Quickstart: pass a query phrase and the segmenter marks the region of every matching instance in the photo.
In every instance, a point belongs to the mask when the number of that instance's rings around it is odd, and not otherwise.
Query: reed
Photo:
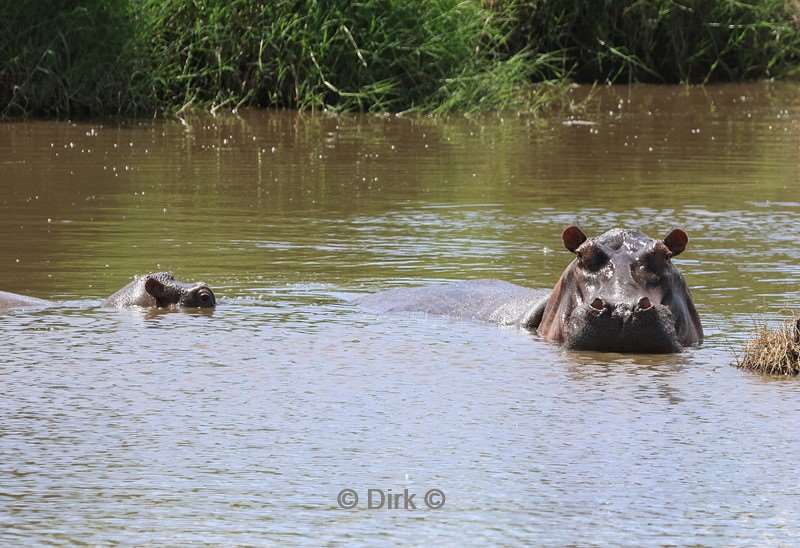
[[[521,107],[528,101],[529,82],[540,77],[539,66],[551,55],[529,56],[524,48],[512,53],[505,48],[507,22],[502,15],[483,8],[479,2],[455,0],[429,0],[422,2],[407,0],[281,0],[266,2],[208,0],[194,3],[183,0],[145,0],[141,26],[152,50],[153,73],[158,75],[157,104],[188,106],[193,104],[232,105],[366,111],[438,111],[499,109]]]
[[[754,79],[796,77],[800,72],[800,3],[796,0],[640,0],[636,1],[606,0],[599,1],[511,0],[505,8],[513,10],[518,26],[513,32],[511,43],[538,51],[564,51],[564,64],[561,68],[579,82],[703,83]]]
[[[142,0],[48,0],[32,2],[4,1],[0,29],[0,114],[5,117],[36,115],[62,117],[110,115],[152,115],[196,108],[216,111],[244,106],[377,112],[414,112],[437,113],[512,110],[537,111],[563,100],[567,81],[600,82],[702,82],[796,76],[800,71],[800,8],[797,0],[604,0],[600,2],[573,0]]]
[[[65,117],[78,113],[113,113],[136,109],[139,93],[129,85],[127,50],[133,39],[127,0],[87,0],[83,1],[2,2],[2,16],[0,20],[0,114],[4,117],[36,114],[47,116]]]

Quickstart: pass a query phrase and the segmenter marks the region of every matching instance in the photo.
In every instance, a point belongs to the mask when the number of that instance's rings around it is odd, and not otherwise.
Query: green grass
[[[446,110],[444,98],[455,108],[489,107],[503,108],[517,105],[530,81],[536,77],[537,63],[523,62],[523,55],[500,54],[505,38],[501,18],[472,1],[446,0],[411,1],[407,0],[279,0],[271,2],[225,1],[146,0],[141,24],[152,44],[153,73],[159,75],[156,92],[158,104],[183,105],[199,104],[226,105],[250,104],[306,109],[324,108],[367,111]],[[452,102],[453,94],[463,96],[470,101]],[[473,100],[476,93],[481,94],[481,102]]]
[[[645,1],[507,0],[110,0],[18,2],[3,0],[0,24],[0,114],[5,117],[33,115],[64,117],[110,115],[147,115],[173,113],[187,108],[230,109],[242,106],[382,112],[423,112],[436,113],[511,110],[537,111],[561,99],[567,78],[589,82],[702,82],[797,76],[800,59],[800,9],[781,0],[649,0]]]
[[[794,0],[641,0],[556,1],[523,0],[507,3],[507,8],[514,10],[517,24],[510,42],[539,51],[563,51],[565,63],[561,68],[579,82],[604,82],[697,83],[792,77],[800,74],[800,3]]]
[[[68,116],[76,112],[93,113],[113,113],[130,109],[132,99],[124,59],[125,51],[132,42],[132,27],[127,16],[128,0],[95,0],[63,2],[46,1],[38,2],[18,2],[7,0],[1,3],[3,16],[0,20],[0,113],[4,116],[39,114],[51,116]]]

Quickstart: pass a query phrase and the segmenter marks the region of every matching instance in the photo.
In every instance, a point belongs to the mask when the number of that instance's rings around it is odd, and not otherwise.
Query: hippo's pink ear
[[[145,282],[145,291],[152,296],[157,300],[160,300],[163,296],[166,290],[166,289],[162,282],[152,277],[148,277]]]
[[[687,234],[682,229],[673,229],[664,239],[664,243],[670,251],[673,257],[678,255],[685,250],[688,240]]]
[[[573,225],[566,228],[562,233],[562,239],[566,248],[570,251],[573,252],[583,243],[587,240],[587,236],[576,226]]]

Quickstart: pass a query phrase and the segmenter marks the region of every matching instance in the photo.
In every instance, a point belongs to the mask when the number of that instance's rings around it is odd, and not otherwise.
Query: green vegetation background
[[[216,109],[242,106],[391,112],[406,111],[441,112],[509,109],[538,110],[560,99],[564,81],[697,83],[794,76],[800,73],[800,0],[238,0],[46,0],[30,2],[0,0],[0,115],[5,116],[54,116],[151,115],[195,107]]]

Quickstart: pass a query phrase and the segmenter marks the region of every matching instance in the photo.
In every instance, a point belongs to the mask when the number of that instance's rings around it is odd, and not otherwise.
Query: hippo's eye
[[[601,268],[608,261],[608,257],[600,248],[593,246],[588,246],[580,248],[576,252],[580,266],[591,271],[595,271]]]
[[[634,277],[638,279],[642,282],[649,285],[655,285],[659,283],[664,272],[666,264],[666,259],[662,254],[656,253],[650,253],[640,258],[638,261],[631,264],[632,273]]]
[[[647,262],[643,261],[631,265],[634,277],[639,279],[645,283],[653,284],[658,283],[660,276],[660,270],[655,270],[649,266]]]
[[[671,254],[668,250],[657,247],[642,258],[642,263],[649,271],[660,273],[665,269],[670,258]]]

